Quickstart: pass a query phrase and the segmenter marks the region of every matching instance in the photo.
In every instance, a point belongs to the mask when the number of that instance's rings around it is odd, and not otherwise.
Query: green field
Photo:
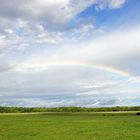
[[[29,115],[25,114],[0,115],[0,140],[140,140],[140,116],[136,115],[136,113],[51,113],[47,114],[30,114]]]

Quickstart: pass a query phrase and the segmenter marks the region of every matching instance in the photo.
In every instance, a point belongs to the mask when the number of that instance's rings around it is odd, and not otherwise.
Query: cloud
[[[20,1],[18,0],[14,0],[11,2],[10,2],[7,0],[3,1],[5,2],[1,1],[0,2],[3,3],[0,7],[0,15],[5,18],[19,18],[27,20],[45,20],[49,26],[54,26],[63,25],[68,22],[75,17],[80,13],[86,9],[88,7],[95,4],[103,7],[116,8],[120,7],[121,5],[125,3],[125,0],[116,0],[118,1],[112,0],[103,0],[105,1],[99,0],[87,0],[89,1],[84,0],[80,1],[82,0],[73,1],[75,0],[61,0],[57,1],[53,0],[29,0],[31,1],[25,0]]]
[[[103,0],[102,2],[98,7],[99,9],[103,9],[110,8],[110,9],[119,8],[125,3],[126,3],[127,0],[104,0],[106,1]]]
[[[100,37],[86,41],[79,43],[71,43],[59,48],[53,55],[52,53],[51,59],[47,58],[46,64],[43,64],[43,61],[41,65],[47,65],[47,63],[58,63],[70,63],[74,62],[77,63],[81,63],[96,64],[104,65],[109,67],[113,67],[117,69],[121,69],[133,75],[133,76],[138,75],[138,71],[136,71],[137,68],[138,70],[140,66],[138,62],[139,58],[139,54],[140,48],[139,44],[140,44],[139,38],[138,38],[140,34],[140,27],[139,26],[135,27],[134,28],[114,31],[111,33],[105,33],[105,35],[101,35]],[[35,60],[31,60],[31,64],[33,61],[37,61]],[[45,63],[45,57],[41,56],[43,57]],[[27,65],[31,65],[30,63]]]
[[[103,107],[112,106],[126,106],[130,105],[137,106],[140,99],[140,97],[139,96],[135,97],[124,97],[112,96],[105,94],[107,95],[105,95],[101,97],[94,95],[96,96],[83,96],[79,97],[75,96],[48,96],[41,98],[24,98],[26,97],[20,98],[9,98],[12,100],[10,100],[6,98],[1,98],[4,100],[0,101],[0,104],[8,106],[12,106],[37,107],[54,107],[71,106],[89,107],[100,107],[105,106]]]
[[[112,1],[109,0],[108,3],[109,3],[109,7],[114,8],[119,8],[127,1],[125,0],[110,0]]]
[[[0,18],[1,22],[0,27],[0,98],[1,96],[0,105],[27,106],[44,106],[48,107],[61,106],[83,106],[88,107],[122,105],[136,105],[132,102],[139,98],[140,87],[139,89],[140,82],[139,78],[140,74],[139,70],[140,66],[139,61],[140,43],[139,39],[140,33],[140,26],[132,27],[130,28],[126,27],[122,29],[113,29],[112,32],[106,31],[105,26],[96,27],[96,17],[79,17],[80,13],[86,10],[91,6],[95,6],[99,10],[113,9],[120,8],[127,1],[123,0],[76,0],[61,0],[57,1],[53,0],[23,0],[21,1],[17,0],[9,1],[5,0],[1,6],[0,4]],[[124,73],[130,74],[131,78],[126,76]],[[102,69],[97,67],[102,65]]]
[[[87,38],[92,35],[99,35],[103,33],[103,27],[96,28],[94,27],[95,19],[96,17],[83,18],[81,17],[78,18],[78,14],[85,10],[92,5],[110,5],[110,4],[114,5],[117,2],[113,1],[88,0],[90,1],[83,0],[82,3],[80,0],[76,1],[72,0],[62,0],[58,1],[52,0],[53,1],[47,0],[30,0],[32,1],[24,0],[22,1],[14,0],[10,2],[6,0],[0,2],[3,3],[0,7],[0,18],[1,22],[0,27],[0,53],[4,53],[19,52],[24,52],[33,48],[40,46],[47,46],[59,44],[63,44],[67,42],[71,39],[73,42]],[[66,27],[71,20],[75,20],[75,25],[71,27],[71,26]],[[116,5],[121,5],[124,3],[118,1]]]
[[[139,51],[139,38],[138,40],[139,32],[139,27],[133,29],[124,31],[118,31],[111,33],[105,36],[100,37],[88,42],[88,45],[86,42],[79,44],[73,44],[73,43],[65,45],[54,50],[49,49],[49,53],[46,54],[48,49],[45,50],[43,55],[42,51],[35,54],[34,52],[30,53],[26,59],[22,60],[18,60],[16,65],[12,69],[11,71],[6,72],[5,70],[1,74],[1,78],[0,85],[1,96],[15,96],[13,97],[22,96],[26,96],[27,101],[24,101],[22,105],[29,105],[27,102],[29,97],[48,96],[52,96],[56,95],[63,96],[69,95],[86,96],[91,96],[95,95],[100,97],[104,95],[105,96],[115,96],[112,98],[117,98],[116,93],[119,97],[128,95],[131,97],[135,95],[138,96],[139,90],[139,80],[137,80],[137,83],[135,82],[128,81],[122,77],[118,76],[106,71],[98,70],[99,69],[77,66],[67,65],[63,65],[63,63],[75,62],[79,63],[83,61],[89,63],[98,63],[124,70],[130,72],[135,77],[135,71],[128,61],[132,60],[136,67],[140,67],[138,61],[133,61],[136,55]],[[97,105],[105,105],[106,100],[99,103],[98,99],[97,102],[92,102],[88,104],[82,104],[86,106],[94,106],[94,104],[98,103]],[[74,105],[81,105],[82,103],[79,100],[74,102],[76,103],[68,102]],[[8,67],[10,65],[5,63],[7,62],[1,61],[1,66]],[[46,102],[41,100],[42,105],[48,106],[53,104],[53,101],[48,105],[42,103]],[[67,101],[62,102],[60,105],[65,105]],[[58,101],[55,105],[60,106]],[[57,63],[59,65],[53,65],[53,63]],[[23,101],[19,100],[19,105]],[[127,67],[124,67],[124,64],[127,64]],[[127,100],[123,99],[123,103]],[[112,105],[109,102],[108,105]],[[116,104],[119,102],[115,102]]]
[[[76,44],[70,43],[60,47],[50,48],[48,54],[48,48],[42,52],[33,52],[29,54],[27,58],[23,60],[17,61],[17,65],[10,71],[2,74],[0,79],[2,79],[0,84],[1,96],[8,96],[17,98],[18,97],[22,98],[24,96],[26,97],[24,101],[19,99],[17,105],[27,105],[31,106],[36,104],[35,103],[29,104],[28,101],[33,100],[29,98],[37,98],[38,105],[43,106],[63,106],[67,105],[92,106],[128,105],[128,104],[134,104],[131,102],[132,98],[138,98],[140,89],[139,86],[140,82],[138,73],[135,69],[139,69],[139,62],[135,60],[139,60],[139,37],[140,31],[139,26],[135,28],[112,32],[100,37],[93,40],[87,42],[83,42]],[[108,71],[104,71],[93,67],[94,68],[79,65],[82,62],[93,65],[97,63],[125,71],[131,74],[131,79],[121,75],[117,75],[114,73]],[[47,99],[42,101],[41,96],[45,97],[62,96],[67,97],[65,96],[75,96],[81,98],[87,97],[87,102],[82,104],[81,99],[71,99],[71,101],[63,100],[63,99],[56,102],[56,104],[54,100],[46,103]],[[126,99],[126,93],[130,98]],[[93,98],[93,101],[89,101],[89,98]],[[135,67],[130,67],[132,66],[132,62]],[[111,96],[111,99],[106,98]],[[77,65],[74,65],[75,62]]]

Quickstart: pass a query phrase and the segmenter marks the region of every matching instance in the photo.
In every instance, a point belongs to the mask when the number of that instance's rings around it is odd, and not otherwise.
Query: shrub
[[[140,115],[140,112],[137,112],[136,115]]]

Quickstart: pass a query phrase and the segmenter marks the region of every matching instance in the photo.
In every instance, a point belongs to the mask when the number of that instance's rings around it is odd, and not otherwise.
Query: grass
[[[10,114],[4,115],[0,115],[0,140],[140,140],[140,116],[134,114],[137,114],[132,112],[131,112],[129,113],[57,113],[39,114],[39,113],[27,115],[28,114],[23,114],[21,115],[17,114],[8,115]]]

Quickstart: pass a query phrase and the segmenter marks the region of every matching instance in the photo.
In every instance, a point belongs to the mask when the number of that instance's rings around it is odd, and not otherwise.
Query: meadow
[[[103,112],[99,113],[93,112],[95,113],[81,113],[83,112],[77,113],[72,113],[68,112],[66,113],[30,113],[32,114],[26,113],[28,114],[24,113],[23,114],[19,113],[5,114],[0,113],[0,140],[140,140],[140,116],[135,114],[137,113],[135,112],[117,112],[113,113],[111,112],[107,113]]]

